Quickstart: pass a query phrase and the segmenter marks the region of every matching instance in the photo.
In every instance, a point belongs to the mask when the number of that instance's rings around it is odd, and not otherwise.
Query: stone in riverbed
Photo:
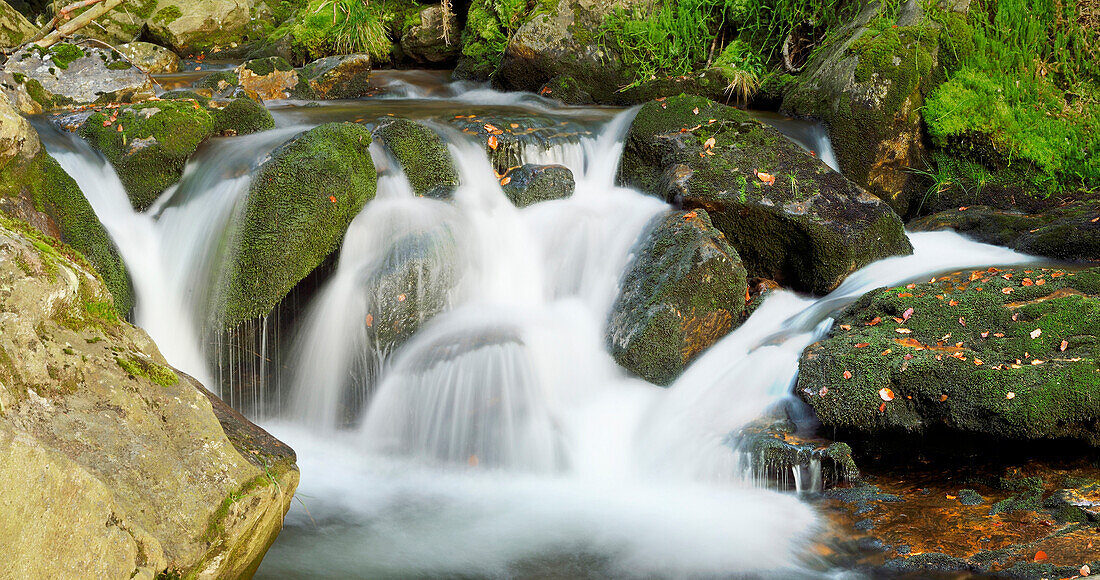
[[[331,56],[316,60],[301,68],[299,74],[308,84],[317,99],[352,99],[361,97],[370,93],[369,82],[371,70],[371,61],[367,54],[354,54],[352,55]]]
[[[633,122],[627,138],[619,173],[620,182],[689,209],[704,209],[740,255],[750,276],[771,279],[798,290],[822,294],[835,289],[851,272],[879,259],[913,252],[899,217],[885,204],[822,163],[776,131],[736,109],[699,97],[683,95],[644,105]]]
[[[459,183],[458,173],[446,144],[436,132],[429,128],[408,119],[398,118],[381,123],[372,133],[391,153],[401,165],[416,195],[440,199],[450,199]]]
[[[308,84],[300,82],[299,74],[287,60],[281,57],[269,57],[259,59],[249,60],[242,64],[234,71],[237,76],[237,84],[250,95],[255,95],[262,100],[285,99],[298,95],[300,90],[308,88]]]
[[[154,44],[143,42],[130,42],[118,47],[119,51],[134,65],[148,74],[171,73],[178,72],[180,59],[174,52]]]
[[[575,188],[575,184],[572,172],[566,167],[559,165],[544,165],[526,164],[509,172],[502,180],[502,188],[505,194],[512,202],[516,206],[521,208],[539,202],[566,198],[572,195]]]
[[[703,351],[740,324],[746,296],[746,273],[738,255],[721,233],[713,227],[706,211],[696,210],[689,212],[673,211],[654,219],[635,252],[620,284],[620,294],[613,306],[608,321],[607,340],[611,354],[620,365],[654,384],[668,385]]]
[[[118,102],[137,102],[154,97],[154,83],[148,75],[125,60],[119,53],[109,49],[65,43],[61,43],[44,50],[35,46],[24,48],[10,56],[3,68],[6,72],[36,81],[42,90],[47,103],[42,103],[45,108],[57,108],[65,105]]]
[[[460,36],[461,32],[456,14],[450,10],[445,13],[439,4],[423,7],[418,13],[419,23],[410,27],[401,37],[400,42],[401,51],[416,62],[423,64],[438,64],[450,61],[457,57],[461,49]]]

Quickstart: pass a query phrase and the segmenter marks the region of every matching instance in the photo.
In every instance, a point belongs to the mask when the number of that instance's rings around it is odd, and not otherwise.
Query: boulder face
[[[572,172],[567,167],[560,165],[545,165],[525,164],[507,173],[501,181],[504,193],[514,205],[521,208],[535,203],[570,197],[575,189],[575,182]]]
[[[9,48],[19,46],[27,39],[34,35],[38,30],[23,15],[9,5],[4,0],[0,0],[0,48]]]
[[[740,111],[700,97],[682,95],[642,106],[629,131],[619,172],[620,182],[689,209],[705,209],[714,223],[740,255],[750,276],[770,279],[802,291],[824,294],[836,288],[851,272],[879,259],[913,252],[899,217],[882,201],[846,179],[774,130]]]
[[[37,82],[22,75],[16,75],[0,70],[0,94],[4,95],[13,107],[25,115],[36,115],[43,113],[43,103],[48,103],[49,99]],[[32,91],[37,94],[32,97]],[[39,100],[34,99],[36,95]]]
[[[299,84],[299,74],[290,63],[281,57],[268,57],[246,61],[235,70],[239,86],[249,93],[263,100],[278,99],[285,99],[295,95]]]
[[[37,133],[12,105],[6,96],[0,95],[0,170],[13,160],[33,158],[42,146]]]
[[[979,206],[962,207],[943,211],[909,223],[909,229],[916,231],[951,229],[985,243],[1010,247],[1023,253],[1069,261],[1087,260],[1100,261],[1100,198],[1073,202],[1039,214],[1026,214]]]
[[[416,195],[440,199],[450,199],[459,183],[459,176],[446,144],[436,132],[429,128],[407,119],[395,119],[377,127],[374,131],[374,136],[382,142],[401,165]]]
[[[152,578],[161,574],[179,577],[236,577],[253,573],[277,533],[299,479],[293,452],[248,422],[219,422],[208,395],[195,381],[169,367],[146,334],[121,320],[111,305],[111,296],[78,254],[16,221],[0,217],[0,280],[5,288],[0,335],[0,477],[0,543],[5,546],[5,567],[16,577],[49,577]]]
[[[336,249],[352,219],[376,193],[377,176],[369,151],[372,136],[364,127],[351,123],[329,123],[305,132],[275,150],[254,174],[243,214],[233,231],[228,262],[223,273],[219,296],[219,326],[227,328],[246,320],[265,315],[300,281]]]
[[[45,49],[34,46],[22,49],[9,57],[3,69],[17,79],[24,78],[34,80],[43,94],[44,106],[49,108],[67,105],[116,102],[137,102],[154,97],[154,83],[148,75],[129,63],[117,52],[107,49],[64,43]]]
[[[250,11],[257,2],[247,0],[159,0],[145,24],[148,35],[179,54],[187,55],[200,53],[215,46],[227,45],[240,39],[251,28]]]
[[[303,67],[298,74],[307,82],[315,97],[321,99],[352,99],[361,97],[370,93],[369,82],[371,70],[371,61],[367,54],[355,54],[321,58]]]
[[[419,64],[438,64],[448,62],[456,58],[461,48],[459,40],[460,32],[458,19],[453,11],[444,12],[440,5],[431,5],[421,9],[418,14],[419,22],[406,30],[400,39],[401,52]]]
[[[829,43],[817,52],[799,75],[790,78],[792,86],[783,99],[781,110],[793,116],[818,118],[825,122],[842,171],[848,177],[888,203],[901,215],[908,216],[924,192],[920,176],[910,169],[924,167],[927,156],[920,112],[925,97],[943,77],[937,73],[940,30],[926,15],[915,0],[910,0],[901,6],[898,17],[893,19],[880,16],[881,6],[876,3],[870,4],[848,24],[833,34]]]
[[[119,51],[135,66],[147,74],[173,73],[178,71],[180,59],[174,52],[160,46],[144,42],[130,42],[118,47]]]
[[[1042,268],[999,270],[993,268],[939,277],[934,282],[871,291],[839,316],[832,336],[808,348],[802,356],[796,391],[827,428],[867,435],[883,442],[932,431],[982,436],[1003,440],[1041,440],[1076,439],[1100,447],[1100,284],[1100,268],[1075,271]]]
[[[746,273],[737,252],[713,226],[706,210],[673,211],[654,219],[648,234],[639,244],[620,284],[621,290],[609,316],[607,338],[611,354],[620,365],[647,380],[659,385],[669,385],[696,356],[740,324],[746,296]]]

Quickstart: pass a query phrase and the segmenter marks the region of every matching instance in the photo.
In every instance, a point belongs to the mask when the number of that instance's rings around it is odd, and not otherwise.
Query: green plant
[[[311,0],[299,14],[272,32],[273,39],[289,35],[296,55],[310,59],[314,59],[335,54],[366,53],[376,60],[388,60],[392,43],[387,32],[388,19],[392,17],[392,13],[375,4],[369,4],[364,0]]]
[[[760,86],[762,78],[766,71],[766,67],[760,57],[743,41],[737,39],[727,45],[714,63],[715,68],[722,70],[729,82],[725,90],[726,94],[740,103],[745,103]]]

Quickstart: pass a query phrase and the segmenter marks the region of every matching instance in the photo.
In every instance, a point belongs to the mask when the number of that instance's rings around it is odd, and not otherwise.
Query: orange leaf
[[[366,317],[366,325],[368,328],[373,326],[373,322],[374,318],[372,314],[368,314]]]
[[[844,379],[848,380],[852,378],[852,376],[853,376],[851,372],[847,370],[845,370],[843,374]]]
[[[895,393],[890,389],[884,387],[877,392],[882,400],[887,402],[892,401],[895,397]]]
[[[910,307],[903,313],[902,317],[904,321],[906,321],[913,315],[915,311],[914,308]]]
[[[957,306],[958,304],[958,302],[954,300],[949,300],[949,306]]]
[[[1059,347],[1059,350],[1063,352],[1068,348],[1068,341],[1064,340],[1062,340]]]
[[[703,146],[705,150],[708,150],[714,147],[716,143],[716,141],[714,137],[710,137],[704,142]]]
[[[488,132],[494,132],[500,129],[491,124],[485,124],[483,128]]]
[[[509,176],[505,176],[500,182],[501,186],[503,186],[508,185],[511,181],[511,177]]]
[[[686,213],[683,217],[685,221],[693,219],[697,217],[697,212],[693,210]]]
[[[490,135],[487,142],[488,146],[493,150],[497,150],[499,143],[498,138],[494,135]]]
[[[1021,282],[1022,287],[1023,286],[1031,286],[1035,283],[1029,278],[1024,278]]]
[[[769,173],[761,172],[756,172],[756,175],[760,181],[769,186],[773,185],[775,181],[775,177]]]
[[[853,346],[856,348],[864,348],[870,345],[868,344],[870,343],[858,343]]]
[[[333,196],[330,196],[329,198],[330,202],[334,204],[337,203],[337,199]]]
[[[880,404],[879,411],[880,413],[884,413],[886,406],[885,402],[884,402]]]
[[[1034,561],[1037,562],[1043,561],[1048,559],[1048,555],[1044,551],[1040,550],[1036,552],[1034,557]]]
[[[940,396],[940,402],[944,402],[947,401],[949,395],[943,394]]]

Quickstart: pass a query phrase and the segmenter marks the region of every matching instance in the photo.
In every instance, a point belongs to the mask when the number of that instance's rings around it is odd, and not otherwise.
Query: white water
[[[801,351],[827,332],[836,313],[871,288],[925,278],[949,269],[1025,262],[1027,257],[945,233],[912,235],[915,255],[881,261],[851,276],[835,293],[817,300],[776,291],[746,323],[708,350],[667,390],[631,377],[614,363],[604,347],[604,325],[632,248],[649,221],[667,207],[655,199],[613,185],[629,113],[609,123],[598,137],[559,149],[523,151],[528,162],[561,162],[573,168],[578,188],[571,198],[516,209],[505,198],[479,145],[448,136],[463,179],[452,203],[415,198],[398,170],[389,169],[380,179],[378,195],[354,221],[346,235],[336,273],[304,314],[290,362],[293,400],[286,417],[267,426],[297,451],[302,480],[285,528],[259,572],[259,577],[558,576],[694,577],[763,574],[784,578],[812,574],[807,547],[819,523],[813,511],[793,495],[753,488],[726,437],[790,394]],[[113,173],[88,151],[70,154],[51,149],[79,182],[120,247],[138,286],[138,322],[148,328],[171,362],[192,373],[205,369],[199,335],[218,243],[248,181],[245,171],[226,175],[228,151],[197,158],[190,171],[207,185],[185,181],[171,201],[159,203],[158,218],[132,212]],[[422,330],[395,350],[376,346],[368,320],[396,298],[371,292],[374,274],[419,255],[417,292],[443,294],[442,312],[424,313]],[[272,133],[230,141],[249,164],[286,135]],[[812,488],[817,472],[791,473]],[[373,151],[380,168],[388,164],[383,152]]]

